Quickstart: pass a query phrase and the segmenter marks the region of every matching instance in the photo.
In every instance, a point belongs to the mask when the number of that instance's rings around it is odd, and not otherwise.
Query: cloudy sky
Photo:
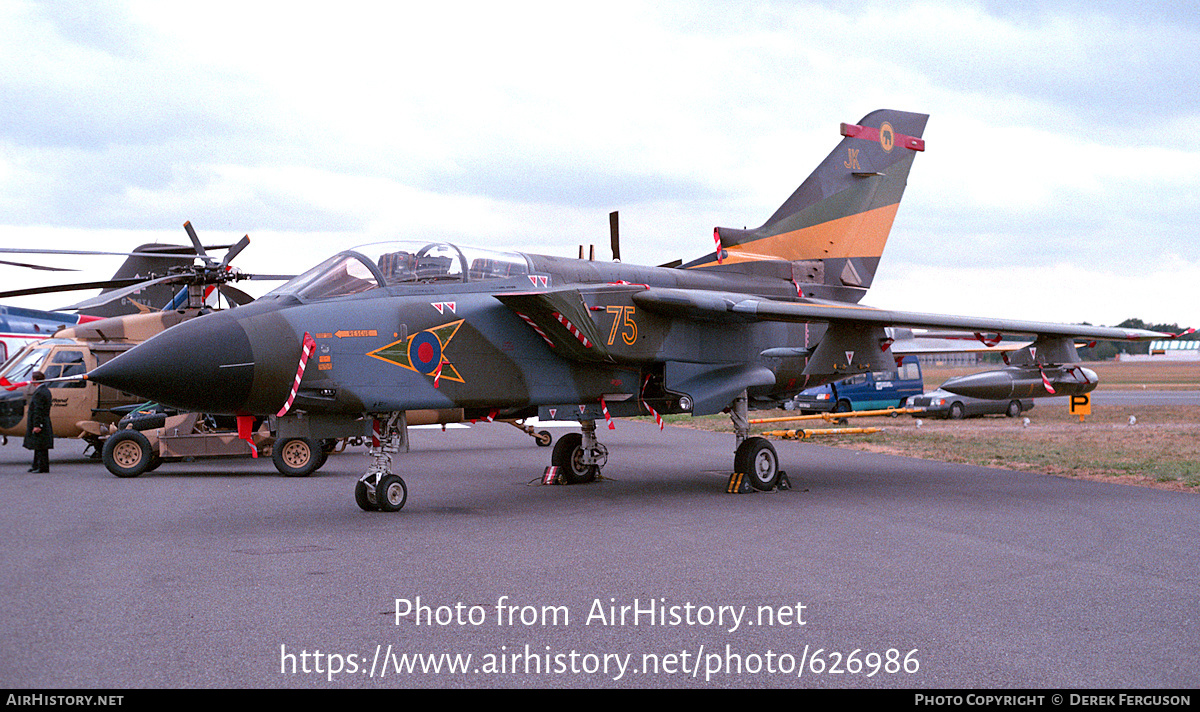
[[[594,243],[607,256],[607,212],[620,210],[625,261],[654,264],[711,251],[712,227],[761,224],[839,141],[838,127],[880,107],[928,113],[927,151],[918,157],[868,304],[921,311],[1110,324],[1129,317],[1200,326],[1200,15],[1190,3],[1075,1],[505,3],[309,2],[112,2],[0,0],[0,246],[128,250],[143,242],[186,239],[180,224],[190,219],[207,243],[228,243],[249,232],[253,244],[234,262],[247,271],[300,271],[344,247],[385,238],[437,239],[574,257],[579,243]],[[0,265],[1,288],[108,277],[119,262],[29,256],[26,261],[85,266],[85,272],[54,275]],[[66,304],[61,296],[9,301],[47,309]]]

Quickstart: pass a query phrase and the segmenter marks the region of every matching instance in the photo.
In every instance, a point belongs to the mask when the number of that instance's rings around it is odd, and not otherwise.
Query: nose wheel
[[[372,475],[368,474],[356,482],[355,491],[355,501],[358,506],[365,511],[374,511],[395,512],[401,510],[405,506],[408,494],[407,485],[403,478],[394,474],[387,474],[377,479]]]
[[[354,495],[356,504],[365,511],[397,512],[405,506],[408,494],[407,486],[403,478],[392,473],[392,456],[407,444],[407,424],[404,412],[393,412],[384,417],[376,417],[373,423],[372,444],[368,451],[373,461],[366,474],[356,482]]]
[[[396,475],[390,475],[383,477],[376,489],[376,501],[380,511],[394,512],[403,508],[407,499],[407,487],[404,479]]]
[[[376,486],[373,484],[368,484],[363,478],[357,481],[355,488],[355,500],[358,506],[365,511],[377,511],[378,507],[376,501]]]

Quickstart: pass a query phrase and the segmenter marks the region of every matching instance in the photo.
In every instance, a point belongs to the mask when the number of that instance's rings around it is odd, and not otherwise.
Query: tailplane
[[[715,251],[682,267],[688,268],[768,275],[792,279],[803,296],[858,302],[871,284],[907,182],[908,173],[917,152],[924,151],[923,133],[928,115],[878,109],[854,124],[841,124],[842,142],[761,227],[745,230],[717,227],[714,232]]]

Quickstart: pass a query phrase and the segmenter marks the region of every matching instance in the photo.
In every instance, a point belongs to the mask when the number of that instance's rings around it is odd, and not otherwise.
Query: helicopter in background
[[[101,288],[101,294],[53,312],[1,306],[0,316],[15,315],[19,329],[5,330],[14,334],[13,343],[21,345],[0,368],[0,435],[22,436],[25,431],[25,388],[34,370],[46,374],[53,397],[51,415],[55,438],[80,438],[89,444],[92,456],[99,456],[112,426],[133,407],[146,400],[118,389],[74,379],[151,337],[196,316],[214,311],[213,302],[223,296],[232,307],[251,302],[252,298],[229,283],[241,279],[287,279],[289,275],[250,275],[231,268],[230,261],[249,244],[248,235],[233,245],[204,247],[190,223],[183,224],[192,245],[141,245],[130,253],[36,249],[0,248],[0,253],[99,255],[127,255],[127,260],[110,280],[1,291],[0,298]],[[38,269],[62,269],[5,261],[8,265]],[[220,262],[209,255],[207,249],[227,250]],[[87,317],[65,313],[72,310],[87,311]]]

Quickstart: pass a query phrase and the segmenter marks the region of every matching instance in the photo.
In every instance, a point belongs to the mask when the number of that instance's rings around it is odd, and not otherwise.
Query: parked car
[[[1009,417],[1016,417],[1035,407],[1032,399],[1004,399],[1000,400],[982,399],[958,395],[940,388],[908,399],[908,406],[926,408],[925,412],[913,414],[913,417],[933,417],[959,420],[965,418],[993,414],[1003,414]]]
[[[872,410],[903,406],[906,399],[922,394],[924,387],[919,361],[915,355],[906,355],[897,369],[892,371],[861,373],[833,383],[804,390],[791,401],[792,408],[805,414],[827,412],[848,412],[854,410]]]

